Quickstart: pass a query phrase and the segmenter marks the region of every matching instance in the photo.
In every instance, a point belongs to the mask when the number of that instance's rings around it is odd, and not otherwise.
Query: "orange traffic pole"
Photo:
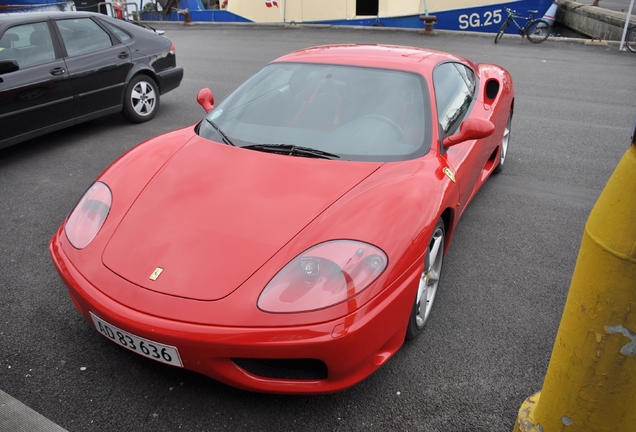
[[[632,137],[632,144],[619,163],[591,212],[586,225],[563,314],[542,390],[524,401],[520,409],[514,428],[514,432],[553,432],[557,431],[578,432],[611,432],[636,431],[636,132]]]

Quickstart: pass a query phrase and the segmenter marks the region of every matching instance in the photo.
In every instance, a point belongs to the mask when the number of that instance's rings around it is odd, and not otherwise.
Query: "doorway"
[[[356,16],[377,16],[379,11],[379,0],[356,0]]]

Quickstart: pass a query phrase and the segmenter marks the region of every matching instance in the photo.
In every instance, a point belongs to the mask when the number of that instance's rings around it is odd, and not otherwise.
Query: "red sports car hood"
[[[376,170],[381,164],[322,160],[268,154],[217,144],[195,137],[168,162],[147,185],[118,226],[103,253],[103,264],[120,276],[144,288],[171,295],[200,300],[216,300],[226,296],[236,289],[295,235],[336,200]],[[114,203],[117,199],[117,190],[113,190]]]

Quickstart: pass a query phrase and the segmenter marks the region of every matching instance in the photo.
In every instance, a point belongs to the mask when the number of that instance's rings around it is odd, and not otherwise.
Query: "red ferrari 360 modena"
[[[453,55],[424,48],[368,45],[337,45],[303,49],[272,61],[215,106],[211,91],[204,88],[197,98],[208,114],[200,123],[147,140],[118,159],[92,184],[51,240],[50,253],[77,309],[99,333],[121,346],[156,361],[192,370],[239,388],[274,393],[329,393],[357,384],[385,363],[405,341],[420,335],[429,316],[439,284],[444,254],[461,213],[490,174],[502,170],[507,152],[514,101],[513,81],[509,73],[497,65],[477,64]]]

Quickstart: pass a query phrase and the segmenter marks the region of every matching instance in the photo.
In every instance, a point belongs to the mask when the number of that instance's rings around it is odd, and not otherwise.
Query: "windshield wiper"
[[[236,146],[235,145],[230,139],[221,129],[218,125],[211,120],[207,118],[206,119],[206,120],[221,136],[225,144],[232,146]]]
[[[337,159],[341,156],[316,149],[288,144],[255,144],[243,147],[243,148],[260,151],[281,154],[296,156],[330,159]]]

